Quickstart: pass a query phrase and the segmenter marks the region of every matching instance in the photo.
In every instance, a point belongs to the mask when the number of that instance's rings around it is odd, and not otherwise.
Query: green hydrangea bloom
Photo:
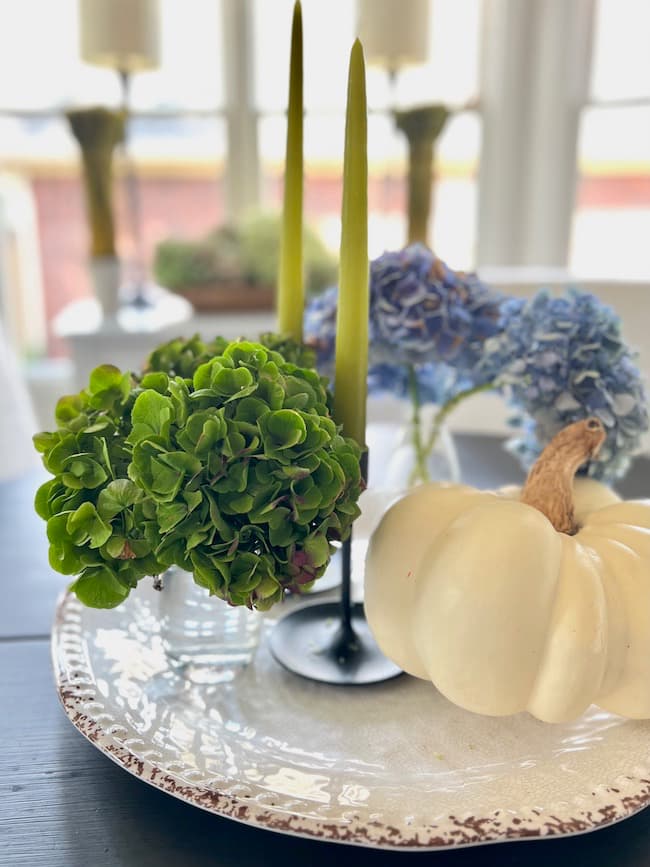
[[[264,343],[228,342],[220,338],[207,344],[197,338],[169,341],[151,355],[141,378],[106,365],[92,372],[87,390],[60,400],[56,410],[57,431],[35,435],[35,444],[53,478],[38,489],[35,507],[47,523],[51,565],[59,572],[78,576],[72,587],[83,603],[97,608],[119,605],[142,577],[160,573],[173,563],[193,573],[197,583],[228,602],[265,610],[281,598],[285,589],[303,592],[324,572],[332,553],[331,540],[345,539],[358,512],[357,501],[361,491],[360,446],[341,436],[331,417],[326,381],[314,371],[286,359],[309,360],[300,346],[273,335],[263,335]],[[286,356],[267,346],[283,346]]]
[[[169,378],[165,386],[160,380],[139,394],[132,408],[132,429],[126,441],[133,452],[128,476],[145,495],[148,513],[143,532],[163,565],[176,565],[193,573],[197,582],[231,604],[266,609],[282,598],[285,588],[299,592],[310,587],[324,571],[332,554],[331,540],[346,538],[358,511],[357,502],[362,486],[360,467],[361,448],[353,441],[341,436],[330,414],[324,380],[313,370],[301,368],[258,343],[236,342],[228,345],[222,354],[199,365],[190,381],[181,377]]]
[[[222,337],[217,337],[208,342],[203,341],[197,333],[191,339],[180,337],[171,340],[156,348],[150,355],[145,365],[145,371],[161,371],[171,375],[178,375],[191,378],[199,365],[222,353],[228,345],[229,341]],[[312,348],[296,341],[291,337],[270,332],[261,334],[258,342],[267,348],[280,353],[286,361],[305,368],[316,368],[316,353]]]
[[[36,512],[47,522],[50,564],[55,570],[65,574],[78,576],[72,587],[82,602],[93,607],[114,607],[124,600],[142,577],[160,572],[163,568],[143,534],[145,494],[126,476],[131,454],[125,439],[131,430],[130,414],[140,389],[134,377],[105,364],[92,372],[88,388],[77,395],[60,398],[56,410],[57,431],[37,434],[34,438],[35,447],[41,452],[44,466],[54,477],[39,488],[35,501]]]

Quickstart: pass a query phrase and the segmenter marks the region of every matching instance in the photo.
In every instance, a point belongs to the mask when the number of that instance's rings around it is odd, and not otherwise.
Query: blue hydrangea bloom
[[[334,365],[338,287],[330,287],[321,294],[311,299],[305,308],[303,321],[304,343],[316,350],[317,366],[322,374],[332,377]]]
[[[332,287],[310,301],[305,310],[304,321],[304,342],[316,351],[318,370],[333,380],[334,372],[336,322],[338,287]],[[382,351],[378,353],[371,341],[368,380],[368,394],[390,393],[400,398],[411,399],[408,364],[402,361],[396,363],[385,360],[386,353]],[[458,373],[445,363],[419,363],[414,365],[416,373],[419,403],[442,404],[452,396],[459,387]]]
[[[571,290],[563,297],[553,297],[543,290],[528,302],[521,299],[511,299],[502,306],[502,332],[486,341],[479,367],[486,379],[494,378],[506,391],[516,415],[513,422],[521,427],[521,435],[511,442],[511,448],[528,468],[549,441],[565,425],[592,415],[601,419],[607,431],[607,439],[599,455],[585,470],[592,477],[611,481],[623,475],[629,466],[630,458],[638,449],[649,422],[643,383],[632,354],[622,339],[619,319],[613,311],[591,294]]]
[[[369,387],[372,393],[382,390],[406,396],[408,379],[407,365],[415,364],[422,402],[442,403],[460,389],[477,384],[476,375],[484,341],[498,332],[499,312],[503,299],[478,280],[477,276],[457,273],[451,270],[424,245],[416,244],[397,252],[387,252],[371,263],[369,324],[370,360]],[[333,376],[338,288],[332,287],[310,301],[305,310],[304,323],[305,342],[316,350],[318,367],[324,375]]]
[[[450,364],[461,376],[473,370],[481,356],[484,341],[498,332],[502,297],[480,281],[476,275],[454,272],[423,244],[415,244],[396,252],[387,252],[372,262],[370,269],[370,339],[375,355],[392,362],[421,363],[440,361]]]

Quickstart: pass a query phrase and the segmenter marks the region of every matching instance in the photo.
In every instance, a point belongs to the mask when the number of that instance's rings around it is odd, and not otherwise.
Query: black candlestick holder
[[[275,659],[288,670],[305,678],[326,683],[342,685],[363,685],[382,682],[400,675],[403,671],[383,655],[369,629],[361,602],[353,605],[351,595],[351,552],[352,534],[343,544],[340,552],[341,570],[341,600],[306,605],[285,616],[275,625],[270,635],[270,648]],[[364,471],[367,464],[364,460]]]

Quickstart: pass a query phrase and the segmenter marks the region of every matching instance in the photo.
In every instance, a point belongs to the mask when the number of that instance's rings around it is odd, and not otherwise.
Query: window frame
[[[581,114],[585,108],[630,105],[650,105],[650,97],[607,101],[590,98],[590,83],[597,0],[483,0],[480,38],[480,91],[477,106],[467,107],[478,111],[482,125],[482,145],[478,177],[478,190],[476,266],[567,268],[578,177],[578,137]],[[259,119],[268,114],[255,108],[254,79],[253,0],[222,0],[224,107],[207,110],[134,111],[136,117],[195,116],[224,118],[226,129],[225,179],[227,216],[235,221],[261,201],[261,160],[259,146]],[[0,114],[39,117],[59,115],[56,110],[19,112],[0,108]]]

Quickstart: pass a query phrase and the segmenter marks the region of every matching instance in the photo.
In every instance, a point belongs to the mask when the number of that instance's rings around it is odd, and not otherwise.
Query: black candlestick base
[[[341,620],[341,606],[338,601],[307,605],[298,609],[280,620],[271,631],[270,640],[271,651],[278,662],[290,671],[303,677],[324,683],[355,686],[382,682],[402,674],[402,670],[384,656],[375,641],[366,622],[362,605],[358,603],[351,607],[351,629],[347,630]]]
[[[340,601],[307,605],[292,612],[277,623],[270,634],[270,648],[275,659],[288,670],[305,678],[329,684],[357,686],[383,682],[402,674],[402,670],[383,655],[371,633],[361,604],[351,604],[351,565],[352,535],[350,534],[332,560],[326,574],[327,578],[338,571],[336,561],[340,561],[341,591]],[[367,479],[367,452],[363,453],[361,466],[363,478]]]

